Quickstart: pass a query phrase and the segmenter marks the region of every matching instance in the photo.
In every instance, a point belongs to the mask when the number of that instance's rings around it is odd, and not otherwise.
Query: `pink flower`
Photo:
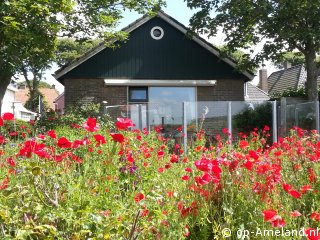
[[[298,217],[302,215],[299,211],[295,210],[294,211],[290,213],[290,216],[294,217]]]

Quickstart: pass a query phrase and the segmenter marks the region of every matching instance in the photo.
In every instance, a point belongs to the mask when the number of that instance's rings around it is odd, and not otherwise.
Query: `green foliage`
[[[278,68],[280,69],[283,68],[284,63],[288,62],[289,63],[293,66],[304,64],[305,64],[305,56],[300,52],[285,52],[279,56],[279,58],[275,60],[274,65]],[[319,68],[320,65],[320,57],[319,55],[316,59],[316,61]]]
[[[216,35],[222,26],[223,32],[226,36],[227,45],[231,52],[240,49],[250,50],[252,61],[248,61],[248,64],[255,63],[256,67],[265,60],[281,60],[286,52],[298,51],[303,54],[308,75],[307,78],[307,86],[308,98],[312,100],[317,99],[317,92],[316,88],[317,84],[316,54],[320,52],[320,30],[319,26],[320,18],[320,0],[294,0],[274,1],[270,0],[252,1],[243,0],[235,1],[213,0],[215,1],[199,0],[187,0],[188,7],[197,10],[190,21],[193,30],[211,36]],[[255,47],[259,44],[263,45],[261,51],[255,54]]]
[[[58,39],[58,43],[57,45],[55,62],[61,67],[70,63],[78,58],[87,52],[91,49],[95,47],[100,43],[101,43],[101,39],[97,39],[81,41],[77,41],[76,39],[70,38],[60,38],[62,39]]]
[[[80,104],[71,106],[66,109],[66,113],[62,116],[58,116],[55,112],[48,112],[45,116],[41,118],[37,121],[36,126],[43,131],[47,131],[51,129],[56,129],[61,126],[65,126],[72,127],[82,126],[83,122],[89,117],[93,118],[97,118],[101,122],[102,126],[107,126],[112,129],[112,123],[109,116],[105,114],[102,114],[101,108],[101,104],[89,103],[86,104]]]
[[[38,80],[42,72],[50,63],[53,59],[57,43],[58,36],[81,38],[91,38],[94,36],[106,40],[116,37],[124,37],[124,33],[114,32],[114,28],[122,17],[123,10],[127,9],[136,11],[140,13],[150,13],[158,10],[164,4],[164,0],[157,0],[153,1],[145,0],[127,0],[115,1],[111,0],[105,1],[98,0],[88,1],[84,0],[76,1],[72,0],[54,1],[32,0],[1,0],[0,6],[0,100],[4,97],[5,90],[16,72],[22,72],[24,76],[28,71],[32,71],[36,75],[40,74],[37,78]]]
[[[49,112],[49,106],[47,102],[45,100],[44,96],[38,91],[37,90],[34,94],[34,96],[32,99],[30,93],[28,95],[29,97],[24,106],[28,109],[30,110],[38,113],[39,111],[39,97],[41,97],[41,100],[43,104],[41,111],[47,112],[48,110]]]
[[[248,106],[248,108],[242,112],[234,116],[233,117],[233,129],[239,132],[248,133],[254,129],[254,128],[263,129],[265,125],[269,126],[271,129],[272,123],[272,108],[271,103],[263,103],[265,104],[260,104],[257,106],[252,107]]]
[[[229,49],[227,45],[222,45],[224,46],[218,46],[218,47],[220,51],[220,57],[224,58],[227,57],[227,56],[232,58],[237,63],[237,67],[240,69],[244,69],[248,70],[252,72],[256,72],[257,68],[256,64],[252,61],[250,54],[248,54],[238,49],[237,49],[234,51],[230,49]]]
[[[301,88],[296,89],[292,89],[292,88],[284,90],[282,93],[277,93],[273,94],[272,99],[273,100],[279,100],[283,97],[296,97],[304,99],[307,99],[307,94],[305,88],[299,87]],[[320,94],[319,91],[318,94]]]

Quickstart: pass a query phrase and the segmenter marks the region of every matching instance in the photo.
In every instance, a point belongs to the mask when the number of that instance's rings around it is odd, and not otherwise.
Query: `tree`
[[[279,58],[275,60],[274,65],[279,68],[283,68],[284,63],[288,62],[289,63],[293,66],[300,65],[305,63],[305,59],[304,55],[300,52],[284,52]],[[320,67],[320,57],[319,55],[316,59],[316,64],[317,62],[318,67]]]
[[[88,51],[96,46],[103,41],[100,39],[91,39],[83,41],[77,41],[76,39],[72,38],[59,38],[57,44],[56,55],[55,62],[59,65],[57,66],[61,67],[68,64],[81,56]]]
[[[309,100],[318,100],[317,87],[317,78],[316,55],[320,50],[320,0],[249,0],[186,0],[189,7],[197,10],[190,20],[193,30],[208,34],[211,36],[217,34],[218,27],[222,27],[225,34],[228,47],[233,51],[237,48],[250,49],[250,47],[255,46],[259,43],[263,44],[262,50],[252,58],[256,65],[264,60],[274,60],[279,59],[284,52],[297,50],[303,54],[305,58],[305,64],[307,71],[307,90]],[[253,53],[252,47],[251,52]]]
[[[116,37],[121,39],[125,36],[122,32],[118,33],[113,30],[121,17],[124,9],[128,9],[136,11],[140,13],[151,12],[158,9],[162,5],[164,0],[121,0],[117,1],[111,0],[64,0],[58,1],[36,0],[2,0],[0,3],[0,100],[2,100],[7,87],[15,73],[21,70],[24,65],[31,56],[35,58],[36,54],[40,54],[42,58],[46,57],[50,59],[55,50],[58,36],[72,36],[76,38],[84,38],[97,37],[105,40]]]

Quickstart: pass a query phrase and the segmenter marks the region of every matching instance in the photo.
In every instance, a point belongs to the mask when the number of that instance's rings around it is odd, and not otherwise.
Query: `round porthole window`
[[[150,34],[151,32],[151,37],[156,40],[160,40],[163,37],[164,33],[163,29],[161,27],[157,26],[152,28]]]

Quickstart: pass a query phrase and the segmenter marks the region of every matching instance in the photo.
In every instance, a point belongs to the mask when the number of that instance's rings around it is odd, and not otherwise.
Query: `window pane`
[[[149,122],[151,126],[164,125],[166,130],[170,129],[174,129],[181,126],[183,123],[183,102],[195,102],[196,96],[195,97],[196,92],[194,87],[149,87]],[[195,113],[195,109],[193,106],[192,109],[188,109],[187,122],[194,118]]]
[[[147,88],[129,88],[129,100],[130,102],[139,101],[144,101],[146,102],[148,97],[146,96],[148,96],[147,92]]]
[[[193,87],[150,87],[149,90],[149,102],[155,103],[164,102],[191,102],[195,101],[195,88]]]

